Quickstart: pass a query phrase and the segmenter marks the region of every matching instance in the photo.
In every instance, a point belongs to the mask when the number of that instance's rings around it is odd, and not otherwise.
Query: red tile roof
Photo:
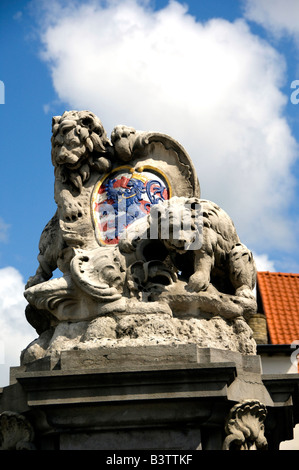
[[[272,344],[290,344],[295,341],[299,341],[299,274],[274,272],[257,272],[257,291],[260,295],[261,303],[263,311],[266,316],[267,323],[270,340]]]

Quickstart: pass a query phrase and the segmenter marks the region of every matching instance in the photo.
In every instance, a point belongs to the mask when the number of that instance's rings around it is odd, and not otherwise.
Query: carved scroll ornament
[[[35,447],[33,443],[34,436],[34,432],[32,427],[28,420],[22,415],[15,412],[7,411],[0,414],[0,450],[35,450]]]
[[[225,429],[227,436],[224,441],[223,446],[223,450],[267,450],[267,441],[264,435],[264,423],[267,413],[266,406],[256,400],[246,400],[237,404],[231,409],[225,426]]]

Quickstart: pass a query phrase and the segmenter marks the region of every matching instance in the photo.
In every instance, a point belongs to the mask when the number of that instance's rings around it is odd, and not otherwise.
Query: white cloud
[[[259,254],[253,253],[254,258],[256,265],[257,271],[265,271],[274,272],[276,271],[275,266],[275,262],[272,260],[270,260],[268,255],[266,254]]]
[[[285,215],[293,196],[294,181],[290,170],[296,156],[297,146],[283,113],[288,99],[280,90],[285,78],[285,59],[270,45],[251,33],[245,21],[239,20],[233,23],[220,19],[214,19],[202,24],[194,19],[182,5],[174,1],[162,10],[152,11],[147,3],[133,0],[103,2],[97,1],[80,3],[78,7],[70,9],[68,2],[51,4],[51,17],[44,12],[42,27],[43,59],[48,61],[57,95],[73,109],[90,109],[99,116],[108,132],[117,124],[125,124],[141,129],[168,133],[183,144],[195,163],[202,189],[202,196],[215,201],[231,215],[244,242],[257,251],[264,252],[272,248],[284,249],[294,247],[295,239],[292,224]]]
[[[272,34],[279,37],[286,35],[293,37],[299,43],[299,24],[298,20],[299,16],[299,4],[298,0],[245,0],[245,14],[247,18],[260,24]]]
[[[9,377],[9,368],[12,366],[20,366],[20,355],[22,350],[37,336],[35,330],[30,326],[25,317],[25,308],[27,303],[23,295],[24,286],[21,274],[13,267],[0,268],[0,387],[8,385]]]

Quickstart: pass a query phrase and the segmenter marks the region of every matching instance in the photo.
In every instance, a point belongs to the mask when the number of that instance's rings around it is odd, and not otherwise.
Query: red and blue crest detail
[[[147,215],[150,211],[151,206],[159,203],[170,198],[170,186],[165,175],[151,167],[143,167],[137,170],[129,167],[121,167],[114,170],[97,184],[94,193],[92,205],[95,227],[98,240],[101,244],[117,244],[120,237],[128,226],[138,219]]]

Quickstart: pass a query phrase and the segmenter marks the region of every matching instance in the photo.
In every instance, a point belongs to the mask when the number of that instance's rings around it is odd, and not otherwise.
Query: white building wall
[[[262,370],[263,374],[277,374],[298,373],[298,358],[294,355],[281,355],[275,354],[273,355],[262,355],[261,358],[262,366]],[[280,446],[280,450],[299,450],[299,424],[297,424],[294,429],[294,438],[291,440],[281,442]]]
[[[261,356],[262,368],[262,372],[265,374],[279,374],[294,373],[298,373],[298,368],[297,359],[291,356],[285,355],[279,355],[275,354],[270,356],[266,355]]]

